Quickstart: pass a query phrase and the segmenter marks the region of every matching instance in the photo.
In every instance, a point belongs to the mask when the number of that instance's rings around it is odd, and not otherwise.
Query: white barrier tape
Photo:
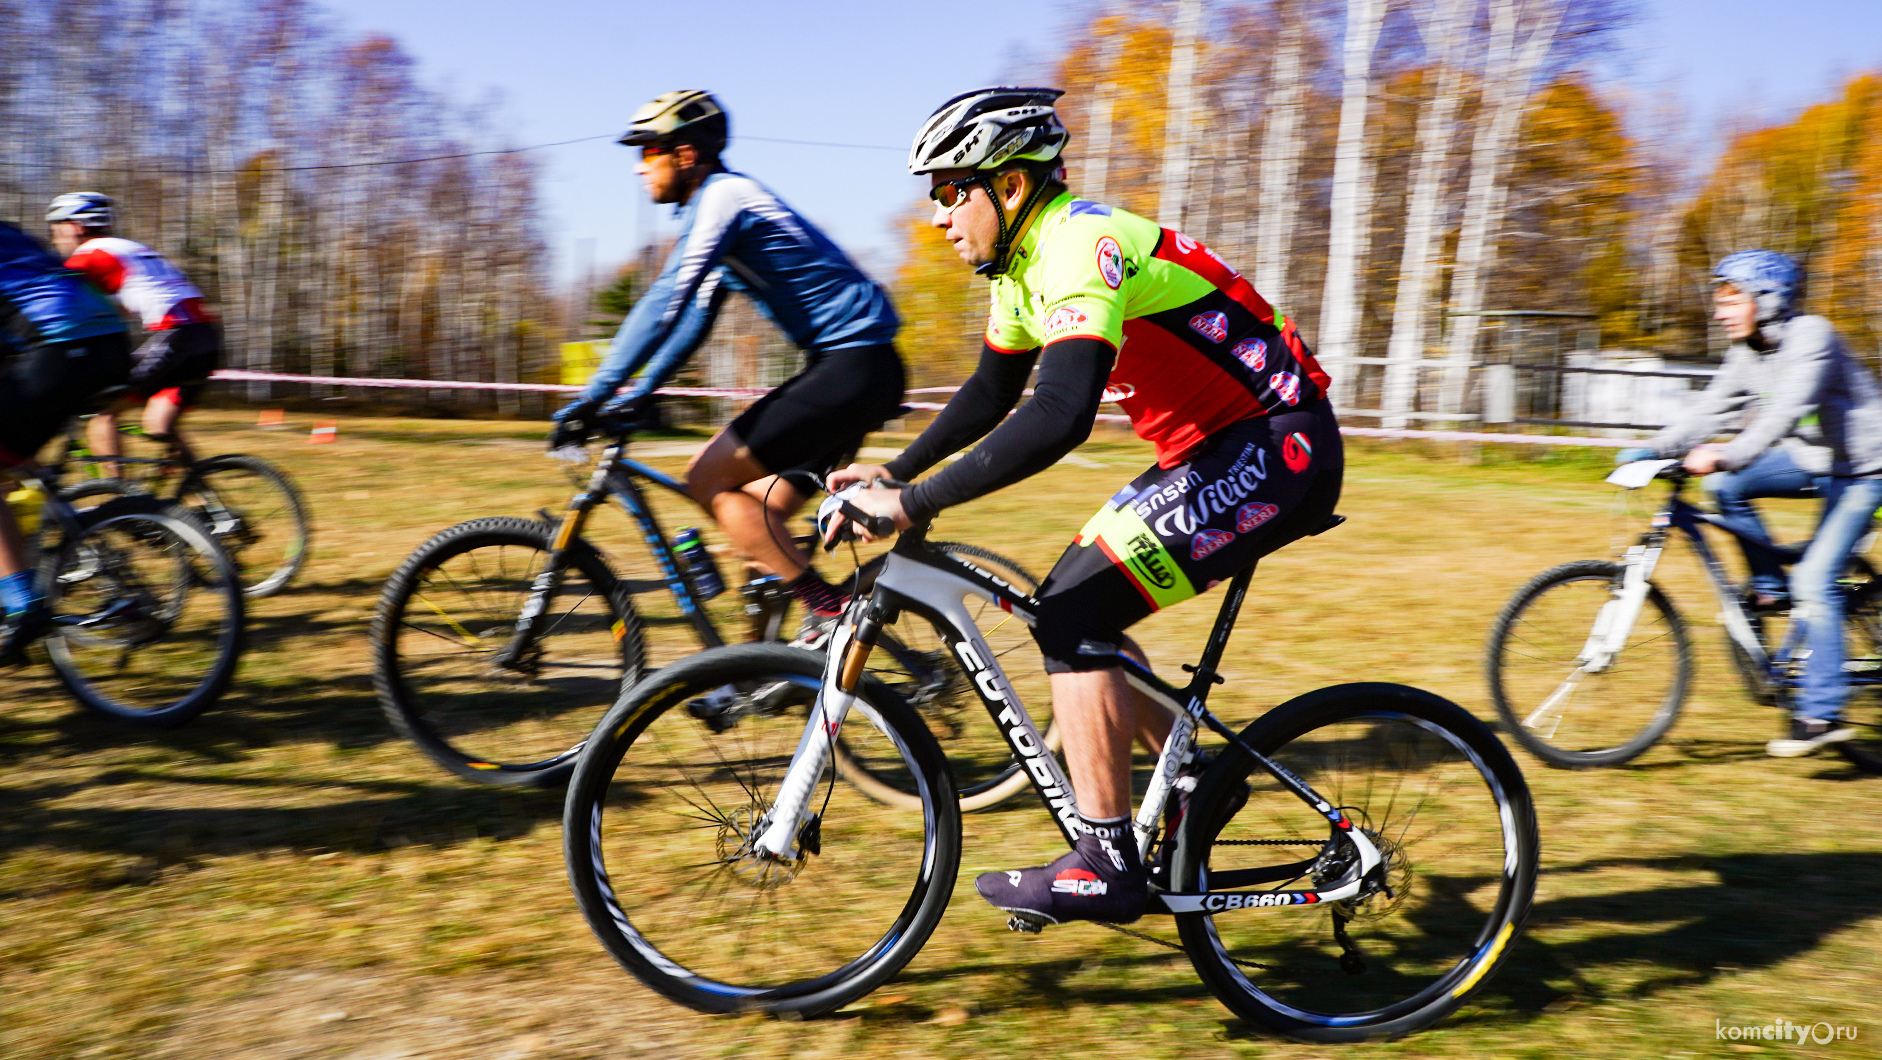
[[[447,390],[497,390],[572,393],[584,389],[573,385],[421,380],[368,377],[331,377],[218,369],[211,378],[230,381],[270,381],[363,387]],[[1353,427],[1341,427],[1344,436],[1413,440],[1622,448],[1638,444],[1636,440],[1624,439]],[[773,388],[662,387],[655,392],[662,395],[694,397],[759,398]],[[911,389],[908,394],[954,393],[959,387],[930,387]],[[935,412],[946,406],[929,402],[905,402],[909,409]],[[1098,422],[1130,423],[1128,415],[1099,414],[1095,418]]]

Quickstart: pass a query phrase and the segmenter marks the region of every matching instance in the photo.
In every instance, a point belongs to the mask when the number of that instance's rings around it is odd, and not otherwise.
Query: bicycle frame
[[[963,604],[968,595],[980,596],[1032,626],[1038,601],[974,566],[925,546],[926,526],[905,531],[886,559],[871,597],[857,599],[831,641],[822,686],[756,845],[759,855],[788,860],[810,815],[810,799],[831,756],[835,739],[855,701],[853,694],[878,631],[908,610],[930,620],[971,676],[974,688],[1069,844],[1077,840],[1076,802],[1071,785]],[[1115,657],[1131,685],[1173,714],[1174,723],[1133,826],[1140,852],[1147,856],[1178,769],[1192,757],[1197,724],[1205,725],[1236,745],[1293,794],[1327,820],[1332,835],[1351,843],[1360,857],[1334,885],[1316,890],[1153,892],[1152,912],[1186,913],[1311,904],[1354,897],[1381,866],[1379,850],[1348,817],[1284,767],[1251,748],[1205,707],[1209,687],[1221,682],[1216,671],[1252,576],[1252,567],[1233,577],[1208,643],[1187,687],[1172,687],[1124,654]],[[1317,858],[1276,868],[1235,872],[1237,885],[1293,880],[1309,871]]]
[[[612,497],[632,522],[638,526],[682,615],[694,629],[704,647],[719,647],[724,642],[703,605],[703,596],[686,565],[680,562],[661,528],[636,478],[643,478],[682,496],[689,496],[683,483],[625,454],[625,437],[605,448],[586,485],[569,502],[552,539],[549,557],[531,587],[510,643],[498,657],[499,665],[519,659],[533,640],[535,622],[544,612],[561,583],[567,550],[578,539],[591,512],[604,500]]]
[[[1767,552],[1788,565],[1801,560],[1802,550],[1761,542],[1682,497],[1686,478],[1674,476],[1666,507],[1652,516],[1649,530],[1624,553],[1622,588],[1598,611],[1587,641],[1577,659],[1577,668],[1524,722],[1533,727],[1547,720],[1549,711],[1572,695],[1582,674],[1602,672],[1622,650],[1651,588],[1650,579],[1670,533],[1681,533],[1699,557],[1720,607],[1720,616],[1732,641],[1743,651],[1767,687],[1784,688],[1796,683],[1786,669],[1802,631],[1800,624],[1793,622],[1776,654],[1768,651],[1737,594],[1733,592],[1731,578],[1702,531],[1707,525],[1731,535],[1747,547]],[[1846,673],[1849,685],[1882,685],[1882,675]],[[1629,488],[1638,488],[1646,482],[1618,482]]]

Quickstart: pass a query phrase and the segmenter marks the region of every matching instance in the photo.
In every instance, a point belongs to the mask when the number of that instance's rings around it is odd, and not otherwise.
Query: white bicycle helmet
[[[1044,87],[994,87],[967,92],[944,103],[925,122],[910,151],[909,171],[916,175],[951,169],[976,170],[975,181],[982,185],[994,207],[999,227],[992,260],[976,269],[982,275],[997,276],[1005,270],[1012,243],[1027,216],[1050,182],[1063,182],[1063,167],[1056,164],[1070,136],[1056,114],[1054,103],[1064,92]],[[1032,163],[1033,189],[1010,222],[989,175],[1017,163]]]
[[[101,193],[84,191],[62,194],[53,200],[46,215],[47,223],[74,221],[85,227],[110,227],[113,223],[112,207],[115,200]]]
[[[918,175],[949,168],[993,169],[1014,161],[1048,162],[1058,158],[1070,136],[1056,114],[1053,104],[1064,93],[1060,90],[1040,87],[992,87],[964,93],[943,104],[926,121],[914,141],[908,163],[911,174]]]

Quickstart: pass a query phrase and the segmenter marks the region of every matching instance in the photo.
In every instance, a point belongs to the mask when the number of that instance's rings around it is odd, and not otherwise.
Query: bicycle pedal
[[[1011,931],[1028,934],[1040,934],[1048,922],[1042,919],[1023,914],[1014,914],[1009,916],[1006,926]]]

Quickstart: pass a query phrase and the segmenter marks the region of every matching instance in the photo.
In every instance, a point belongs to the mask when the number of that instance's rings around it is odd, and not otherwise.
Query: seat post
[[[1252,563],[1231,578],[1212,631],[1201,658],[1194,667],[1190,690],[1192,694],[1205,699],[1208,686],[1219,681],[1216,668],[1225,649],[1235,624],[1256,565]]]

